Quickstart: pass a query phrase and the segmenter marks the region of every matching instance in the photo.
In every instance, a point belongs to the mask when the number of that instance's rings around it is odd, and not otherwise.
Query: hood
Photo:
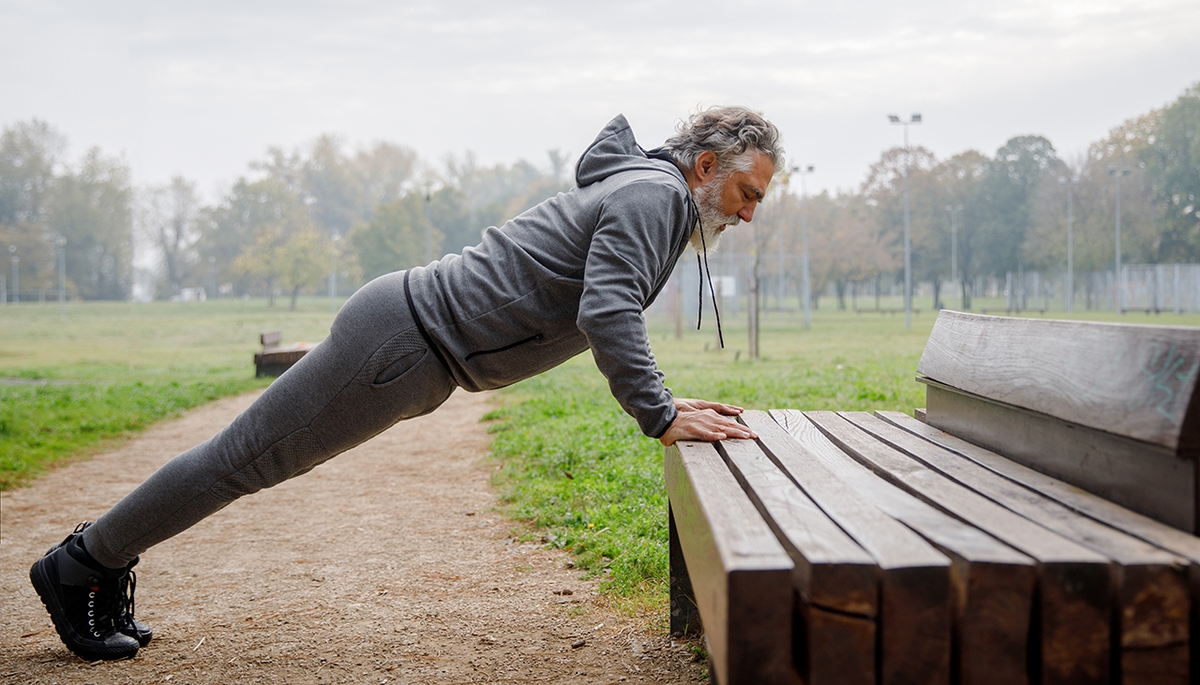
[[[581,156],[576,168],[576,185],[582,187],[601,181],[618,172],[645,169],[673,173],[682,180],[683,175],[667,155],[658,150],[647,153],[637,142],[631,127],[623,115],[618,115],[607,124],[594,141]]]

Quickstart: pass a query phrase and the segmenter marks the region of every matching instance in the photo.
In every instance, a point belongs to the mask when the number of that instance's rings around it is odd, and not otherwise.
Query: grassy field
[[[577,566],[605,576],[607,589],[631,611],[665,617],[667,565],[666,495],[662,483],[662,448],[656,441],[644,438],[612,398],[587,354],[553,371],[507,390],[504,407],[495,411],[493,454],[502,465],[495,478],[513,516],[532,522],[534,532],[550,544],[575,551]],[[674,394],[726,401],[750,408],[911,411],[924,403],[923,387],[915,381],[917,363],[935,318],[928,310],[913,317],[912,331],[905,331],[903,315],[839,312],[826,309],[813,312],[811,331],[801,330],[798,313],[764,313],[760,360],[748,360],[745,321],[725,321],[726,350],[718,351],[710,323],[703,332],[687,331],[677,340],[672,322],[657,317],[649,320],[655,354]],[[1164,325],[1200,325],[1200,316],[1081,314],[1070,318]]]
[[[17,485],[58,460],[81,455],[166,417],[215,398],[265,386],[267,381],[254,379],[252,358],[261,330],[281,329],[286,342],[319,340],[326,336],[334,314],[328,300],[302,300],[296,311],[288,311],[286,303],[270,307],[262,300],[234,300],[200,303],[72,303],[60,310],[57,304],[10,304],[0,309],[0,439],[0,490]]]
[[[0,309],[0,378],[22,381],[0,383],[0,489],[14,486],[60,459],[81,455],[204,401],[266,385],[253,377],[252,359],[261,330],[280,329],[286,342],[320,340],[334,317],[327,299],[302,299],[296,312],[258,300],[151,304],[105,303],[73,304],[60,312],[56,304],[10,306]],[[497,409],[490,414],[497,485],[509,514],[528,524],[528,534],[574,552],[577,566],[605,577],[607,590],[631,611],[665,617],[667,561],[666,498],[662,483],[662,447],[641,434],[612,398],[587,353],[550,372],[500,392]],[[705,331],[686,330],[676,339],[673,322],[658,315],[648,319],[655,353],[675,394],[726,401],[750,408],[777,408],[910,411],[923,403],[922,387],[914,381],[916,366],[935,316],[926,309],[914,316],[912,331],[905,331],[903,315],[839,312],[827,308],[814,311],[811,330],[801,330],[798,312],[764,312],[760,360],[748,358],[744,317],[725,313],[725,350],[718,350],[712,319],[706,316]],[[1073,318],[1200,327],[1200,316],[1082,313]]]

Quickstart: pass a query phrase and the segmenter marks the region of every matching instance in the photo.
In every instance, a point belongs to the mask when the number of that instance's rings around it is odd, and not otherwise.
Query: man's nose
[[[743,221],[748,223],[752,221],[756,205],[756,203],[744,206],[741,210],[737,212],[737,216]]]

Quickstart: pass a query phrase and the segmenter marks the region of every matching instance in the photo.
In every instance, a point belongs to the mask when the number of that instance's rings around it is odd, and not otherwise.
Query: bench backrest
[[[1200,364],[1200,329],[994,317],[943,311],[939,316],[917,369],[922,375],[961,390],[1093,428],[1177,450],[1191,451],[1200,448],[1200,404],[1193,401]]]
[[[1200,401],[1195,398],[1200,365],[1200,329],[1193,328],[1009,318],[941,311],[917,369],[927,387],[926,421],[935,426],[1171,524],[1195,531],[1197,514],[1196,460],[1200,455]]]

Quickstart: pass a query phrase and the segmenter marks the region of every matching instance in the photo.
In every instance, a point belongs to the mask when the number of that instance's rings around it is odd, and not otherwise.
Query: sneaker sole
[[[42,568],[41,559],[30,569],[30,580],[50,616],[60,638],[70,651],[88,661],[103,660],[114,660],[135,656],[138,650],[137,644],[131,649],[117,648],[91,647],[82,643],[82,638],[65,618],[65,610],[61,605],[54,590],[54,581]]]

